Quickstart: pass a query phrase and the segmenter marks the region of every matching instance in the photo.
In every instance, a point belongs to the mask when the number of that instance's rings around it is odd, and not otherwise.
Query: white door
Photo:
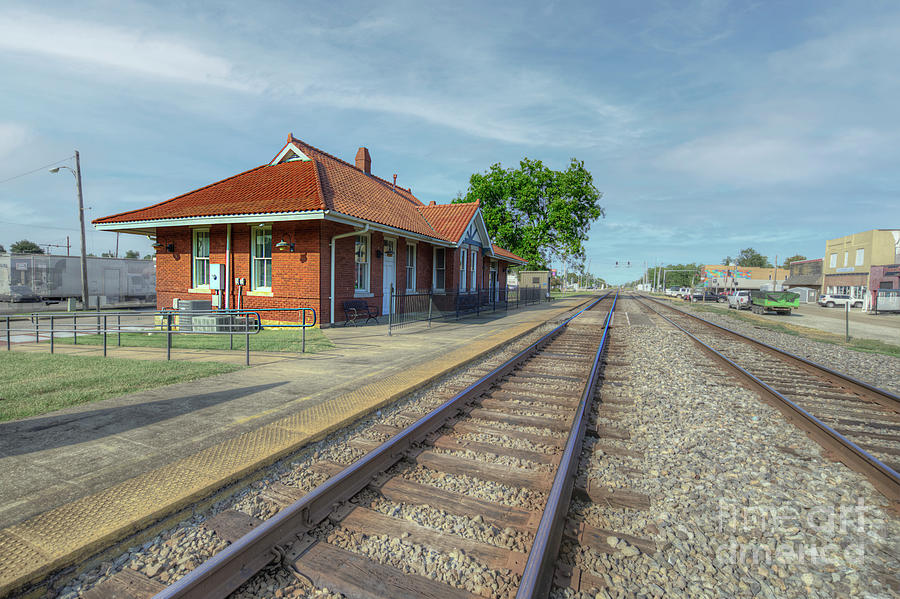
[[[396,294],[396,239],[385,238],[383,252],[383,303],[382,314],[388,314],[391,310],[390,293],[392,285]]]
[[[497,261],[491,261],[490,266],[489,282],[490,294],[493,301],[499,301],[499,292],[497,274]]]

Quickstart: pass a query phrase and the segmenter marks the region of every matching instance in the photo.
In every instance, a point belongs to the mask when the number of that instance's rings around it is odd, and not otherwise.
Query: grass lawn
[[[1,351],[0,356],[0,422],[42,414],[62,408],[101,400],[137,391],[233,371],[241,367],[217,362],[145,361],[111,358]]]
[[[297,329],[265,330],[250,335],[250,351],[292,352],[297,353],[301,352],[301,331]],[[197,334],[179,333],[172,336],[173,348],[230,350],[229,334]],[[166,335],[161,333],[122,333],[122,346],[137,347],[153,347],[164,348],[166,344]],[[317,328],[308,328],[306,332],[306,352],[313,353],[334,347],[333,343]],[[79,334],[77,338],[78,344],[91,345],[102,345],[102,336]],[[233,349],[243,351],[245,346],[245,334],[234,334]],[[109,347],[117,346],[117,334],[109,334],[107,340]],[[72,344],[72,337],[58,338],[55,343]]]
[[[846,342],[844,336],[813,328],[784,323],[774,322],[769,319],[777,319],[777,316],[761,316],[746,312],[716,306],[694,305],[694,309],[700,312],[712,312],[720,314],[764,328],[800,337],[837,345],[858,351],[883,354],[900,358],[900,346],[872,339],[855,339],[851,337],[850,342]]]

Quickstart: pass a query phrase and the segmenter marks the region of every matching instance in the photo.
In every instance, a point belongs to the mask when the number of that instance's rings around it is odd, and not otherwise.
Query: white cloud
[[[787,182],[810,182],[842,175],[868,166],[868,159],[879,155],[888,144],[889,138],[876,131],[865,129],[847,129],[819,136],[793,131],[773,131],[766,127],[726,131],[688,141],[664,153],[660,161],[662,167],[690,174],[706,180],[740,184],[752,183],[762,185]]]
[[[27,12],[8,11],[0,14],[0,47],[10,51],[49,56],[62,60],[88,63],[100,68],[117,68],[141,75],[240,90],[253,90],[253,84],[237,76],[232,63],[221,57],[206,53],[180,40],[162,35],[151,35],[134,28],[118,27],[69,19],[62,20]]]
[[[25,144],[29,137],[29,132],[28,128],[21,124],[8,122],[0,122],[0,158],[4,158],[11,155],[17,150]]]

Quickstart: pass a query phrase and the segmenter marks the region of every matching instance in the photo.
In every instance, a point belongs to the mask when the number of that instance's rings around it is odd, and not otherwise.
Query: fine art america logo
[[[716,559],[720,564],[740,565],[805,564],[816,566],[841,568],[861,566],[866,552],[866,539],[881,539],[885,522],[873,515],[874,510],[858,497],[856,504],[824,505],[801,508],[794,506],[741,506],[720,498],[718,532],[730,535],[737,539],[717,546]]]

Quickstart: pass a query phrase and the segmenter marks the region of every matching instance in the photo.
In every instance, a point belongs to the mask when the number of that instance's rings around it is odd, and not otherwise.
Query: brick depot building
[[[478,203],[425,205],[409,190],[371,174],[371,159],[367,148],[359,148],[353,165],[290,136],[272,162],[154,205],[93,220],[98,230],[146,235],[155,240],[158,308],[172,307],[174,299],[208,299],[221,308],[285,309],[261,315],[267,321],[297,321],[299,307],[316,308],[320,324],[344,320],[343,301],[362,298],[380,314],[388,313],[390,286],[398,293],[431,290],[435,293],[472,293],[481,288],[497,298],[504,292],[509,265],[523,265],[526,261],[491,243]]]

